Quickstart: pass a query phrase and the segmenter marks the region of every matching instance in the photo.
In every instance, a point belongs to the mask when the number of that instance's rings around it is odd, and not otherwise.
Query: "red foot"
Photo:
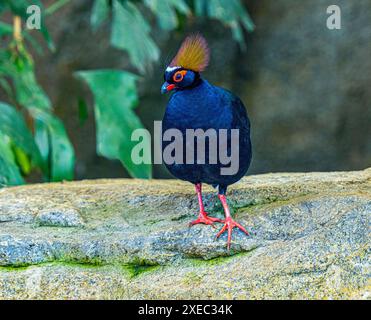
[[[213,224],[215,222],[222,222],[222,220],[217,218],[209,217],[205,211],[202,199],[202,187],[201,183],[197,183],[199,184],[195,184],[196,193],[197,193],[200,210],[200,215],[199,213],[198,219],[194,220],[195,221],[190,222],[189,226],[192,226],[196,224],[203,224],[210,225],[214,227]]]
[[[204,213],[200,213],[198,218],[190,223],[189,225],[192,226],[197,224],[201,224],[212,225],[212,227],[215,222],[222,222],[222,220],[221,219],[208,216],[206,212],[202,212]]]
[[[230,217],[227,217],[223,222],[225,223],[221,230],[220,230],[216,236],[216,238],[219,238],[226,230],[228,231],[228,235],[227,246],[228,250],[230,249],[232,232],[233,228],[237,227],[247,235],[249,235],[249,234],[245,228],[241,225],[235,221]]]

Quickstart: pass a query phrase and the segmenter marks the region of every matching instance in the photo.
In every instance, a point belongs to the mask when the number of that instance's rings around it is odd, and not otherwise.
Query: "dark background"
[[[242,52],[228,29],[216,21],[190,18],[182,29],[166,34],[156,29],[154,21],[152,34],[162,50],[161,62],[156,65],[138,82],[140,103],[136,111],[146,128],[152,130],[153,121],[162,119],[168,97],[160,95],[164,68],[187,33],[201,31],[209,42],[211,49],[211,63],[204,76],[212,83],[229,89],[241,97],[247,108],[252,123],[253,161],[249,173],[257,173],[281,171],[322,171],[363,169],[371,165],[371,107],[371,0],[344,1],[302,0],[250,0],[244,2],[256,26],[255,32],[246,35],[247,51]],[[73,72],[80,70],[106,68],[126,69],[134,72],[125,53],[109,46],[109,23],[94,34],[89,23],[92,1],[74,0],[46,20],[57,49],[55,53],[47,52],[42,56],[34,55],[38,80],[52,100],[57,115],[63,120],[76,152],[76,178],[127,177],[127,173],[120,163],[97,156],[95,149],[95,128],[92,96],[88,88],[73,76]],[[326,8],[333,4],[339,5],[342,11],[342,30],[329,30],[326,26],[327,15]],[[78,116],[78,98],[84,98],[89,103],[89,119],[82,126]],[[154,166],[154,179],[171,177],[163,166]]]

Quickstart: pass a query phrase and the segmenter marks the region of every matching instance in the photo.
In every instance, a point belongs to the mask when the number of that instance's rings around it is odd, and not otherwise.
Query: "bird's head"
[[[210,55],[206,40],[200,35],[196,34],[187,37],[183,42],[177,54],[166,69],[164,76],[165,81],[161,89],[162,94],[174,90],[182,90],[196,86],[200,78],[200,72],[204,71],[208,64]]]

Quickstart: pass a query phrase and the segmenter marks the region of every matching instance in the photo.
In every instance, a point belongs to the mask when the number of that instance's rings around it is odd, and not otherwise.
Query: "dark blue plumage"
[[[226,231],[228,232],[227,248],[230,249],[232,229],[236,227],[248,235],[247,229],[232,219],[226,198],[227,187],[241,179],[248,170],[252,156],[250,136],[250,124],[245,107],[240,99],[229,91],[213,85],[201,78],[200,72],[207,67],[209,60],[209,50],[205,39],[200,34],[186,38],[174,59],[166,70],[164,75],[165,81],[161,89],[162,93],[172,91],[173,93],[169,100],[163,120],[163,139],[162,144],[165,163],[168,169],[175,177],[195,184],[200,210],[198,218],[189,225],[202,224],[212,225],[216,222],[223,222],[223,226],[217,235],[217,238]],[[202,183],[210,184],[218,188],[218,196],[223,206],[226,219],[222,220],[209,216],[205,211],[202,198]],[[201,129],[204,134],[202,141],[192,135],[191,140],[187,134],[189,129],[194,130]],[[175,129],[170,136],[174,135],[173,140],[164,137],[168,131]],[[221,153],[228,157],[232,157],[230,163],[221,157]],[[236,168],[227,174],[222,171],[229,167]],[[234,139],[234,130],[239,132],[238,140]],[[225,139],[220,135],[222,131],[226,132]],[[204,147],[197,152],[197,145]],[[238,145],[238,155],[234,152]],[[179,146],[179,135],[180,137],[180,149],[174,145]],[[173,162],[167,161],[167,155]],[[232,165],[237,162],[237,166]],[[215,139],[210,138],[214,135]],[[176,154],[172,155],[173,150]]]
[[[211,84],[207,81],[202,79],[198,79],[197,84],[191,88],[176,90],[171,97],[167,106],[163,121],[163,130],[174,128],[179,129],[183,134],[184,141],[185,141],[186,129],[201,129],[206,130],[211,128],[216,130],[223,129],[239,129],[239,168],[237,173],[233,175],[221,175],[220,168],[226,166],[219,162],[216,164],[208,164],[208,153],[209,149],[206,141],[206,158],[205,164],[186,164],[184,159],[183,164],[174,164],[166,165],[169,171],[177,178],[188,181],[192,183],[205,183],[219,186],[219,191],[224,194],[228,185],[235,183],[243,177],[247,171],[250,164],[251,158],[250,123],[244,106],[242,102],[237,96],[226,90]],[[230,155],[231,142],[229,138],[228,145],[228,150],[227,154]],[[163,142],[163,149],[169,143]]]

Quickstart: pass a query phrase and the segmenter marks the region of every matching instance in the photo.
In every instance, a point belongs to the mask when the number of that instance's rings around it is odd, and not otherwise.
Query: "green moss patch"
[[[157,270],[157,269],[161,267],[157,265],[140,265],[131,264],[127,265],[124,265],[123,267],[125,271],[129,273],[130,278],[136,277],[144,273],[145,273]]]

